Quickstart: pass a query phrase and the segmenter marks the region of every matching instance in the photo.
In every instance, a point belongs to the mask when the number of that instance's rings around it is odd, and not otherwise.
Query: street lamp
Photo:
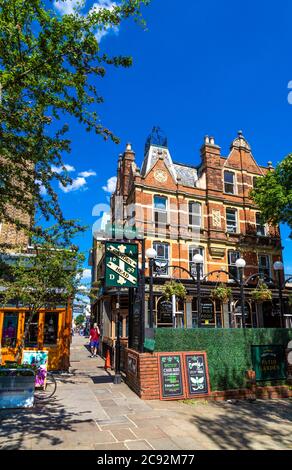
[[[245,304],[244,291],[243,272],[246,265],[246,261],[242,258],[238,258],[235,264],[239,271],[240,283],[240,294],[241,300],[242,320],[242,327],[244,328],[246,327],[245,320]]]
[[[149,282],[149,310],[150,314],[149,319],[149,328],[153,328],[153,269],[155,260],[157,256],[157,252],[154,248],[150,248],[146,250],[146,256],[149,260],[149,277],[150,275]]]
[[[193,256],[192,260],[193,262],[196,266],[197,288],[197,299],[198,319],[198,326],[200,329],[201,325],[201,278],[200,274],[204,259],[202,255],[198,253],[197,254]]]
[[[280,314],[281,329],[282,328],[284,327],[284,316],[283,305],[282,288],[281,271],[283,271],[284,267],[283,263],[280,261],[276,261],[273,265],[273,267],[275,271],[277,274],[278,287],[279,293]]]

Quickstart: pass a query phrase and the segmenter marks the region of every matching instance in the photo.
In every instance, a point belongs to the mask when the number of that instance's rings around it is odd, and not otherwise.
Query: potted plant
[[[173,281],[166,282],[162,288],[163,293],[165,298],[169,301],[172,297],[174,295],[182,299],[185,299],[186,295],[187,294],[186,289],[182,283],[171,280]]]
[[[33,406],[35,385],[35,376],[38,368],[29,364],[21,364],[9,362],[5,365],[0,367],[0,408],[24,408]]]
[[[228,287],[227,287],[222,283],[214,289],[212,290],[211,294],[211,298],[215,300],[219,300],[224,303],[228,302],[228,300],[230,300],[232,296],[232,289]]]
[[[271,291],[263,281],[260,281],[258,285],[251,293],[252,299],[258,302],[262,302],[272,300],[272,293]]]

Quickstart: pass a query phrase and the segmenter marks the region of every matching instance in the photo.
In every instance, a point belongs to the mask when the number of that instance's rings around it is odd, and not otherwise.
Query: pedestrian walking
[[[90,330],[90,336],[89,338],[90,342],[91,356],[89,357],[97,357],[97,350],[99,345],[100,331],[98,326],[95,322],[93,326]]]

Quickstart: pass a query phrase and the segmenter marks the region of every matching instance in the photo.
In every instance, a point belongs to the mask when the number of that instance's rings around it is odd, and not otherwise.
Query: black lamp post
[[[198,253],[194,255],[192,260],[193,262],[196,266],[196,270],[197,288],[197,300],[198,320],[198,328],[202,327],[201,326],[201,267],[204,261],[203,256]]]
[[[150,248],[146,250],[146,256],[149,260],[149,328],[153,328],[154,318],[154,313],[153,315],[154,310],[153,305],[154,304],[153,300],[153,269],[155,260],[157,256],[157,253],[155,249],[151,248]]]
[[[284,328],[284,309],[282,291],[282,287],[281,270],[282,272],[284,267],[282,262],[280,261],[276,261],[273,266],[274,269],[277,274],[278,289],[279,295],[280,316],[280,322],[281,328]]]
[[[242,327],[244,328],[246,327],[245,318],[245,306],[244,287],[244,281],[243,279],[244,269],[246,265],[246,261],[242,258],[238,258],[236,261],[236,266],[239,270],[240,292],[241,305],[242,317]]]
[[[114,384],[119,384],[121,383],[120,362],[120,353],[121,349],[120,340],[120,288],[118,288],[117,297],[116,309],[117,311],[117,323],[116,321],[117,327],[116,348],[115,365],[115,369]]]

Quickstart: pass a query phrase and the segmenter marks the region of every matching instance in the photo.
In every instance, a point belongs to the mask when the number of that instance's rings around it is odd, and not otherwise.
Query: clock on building
[[[158,182],[163,183],[167,181],[167,173],[165,171],[161,170],[156,170],[154,173],[154,177]]]

